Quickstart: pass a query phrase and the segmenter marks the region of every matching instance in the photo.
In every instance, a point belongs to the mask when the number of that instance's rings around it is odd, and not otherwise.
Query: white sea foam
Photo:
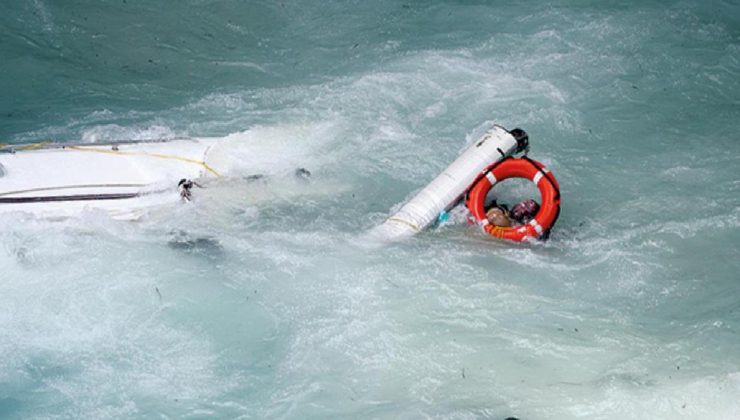
[[[56,222],[15,214],[0,218],[0,418],[93,417],[423,418],[620,419],[733,418],[740,410],[737,344],[738,201],[736,113],[728,99],[737,94],[738,60],[728,20],[689,1],[676,5],[617,5],[519,8],[479,5],[368,4],[352,10],[324,1],[321,7],[276,5],[263,15],[242,10],[245,24],[213,3],[174,7],[185,60],[168,73],[115,71],[138,95],[153,87],[178,97],[127,111],[102,103],[88,111],[58,109],[64,116],[12,140],[55,138],[95,141],[205,135],[219,140],[208,161],[232,169],[236,176],[209,182],[192,203],[151,211],[134,223],[120,223],[95,210]],[[529,131],[533,158],[545,162],[562,185],[563,211],[548,243],[516,245],[496,242],[466,222],[465,212],[457,208],[451,221],[404,242],[369,248],[357,234],[376,224],[432,179],[493,121]],[[509,202],[534,191],[515,183],[500,193]],[[272,49],[240,44],[247,28]],[[175,60],[180,43],[169,43],[157,61]],[[226,32],[202,33],[224,16]],[[307,183],[293,175],[298,166],[312,171]],[[143,24],[141,31],[150,40],[162,34]],[[199,11],[197,25],[190,21],[191,7]]]

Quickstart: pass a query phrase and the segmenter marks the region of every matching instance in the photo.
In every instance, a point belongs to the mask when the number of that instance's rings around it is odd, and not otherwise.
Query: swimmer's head
[[[513,219],[521,223],[525,223],[533,219],[539,210],[540,206],[537,202],[531,199],[529,199],[518,203],[511,209],[510,215]]]
[[[486,216],[489,223],[495,226],[502,227],[510,227],[511,223],[505,213],[501,208],[497,207],[493,207],[487,211]]]

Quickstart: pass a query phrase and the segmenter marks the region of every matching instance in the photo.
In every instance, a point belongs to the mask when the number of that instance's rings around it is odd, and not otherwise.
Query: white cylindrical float
[[[450,165],[428,185],[380,225],[372,229],[369,234],[372,239],[383,241],[392,241],[402,239],[416,234],[436,221],[441,213],[453,208],[484,171],[505,158],[528,147],[528,139],[523,130],[517,129],[511,132],[495,124],[483,137],[468,148]]]

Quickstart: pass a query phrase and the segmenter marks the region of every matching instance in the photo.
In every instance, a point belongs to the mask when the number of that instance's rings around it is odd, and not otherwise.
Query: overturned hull
[[[94,144],[41,144],[0,148],[0,212],[27,212],[39,216],[68,216],[89,208],[105,210],[114,217],[127,218],[136,217],[136,210],[148,206],[171,202],[177,202],[180,198],[177,186],[178,180],[220,176],[219,170],[206,163],[209,152],[217,142],[213,139],[180,139],[163,142],[129,142],[102,145]]]
[[[370,237],[376,240],[385,241],[399,240],[416,234],[436,221],[440,214],[455,206],[478,178],[489,168],[505,158],[528,147],[526,134],[519,130],[524,135],[516,137],[501,126],[495,125],[480,139],[463,152],[460,156],[429,184],[380,225],[370,231]]]

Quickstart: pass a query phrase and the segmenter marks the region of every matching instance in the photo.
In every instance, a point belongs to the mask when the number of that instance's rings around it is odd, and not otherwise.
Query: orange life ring
[[[559,186],[556,180],[543,164],[526,157],[520,158],[509,158],[500,162],[484,173],[469,191],[466,201],[466,206],[480,226],[489,234],[498,238],[515,241],[524,241],[530,238],[546,239],[560,212],[560,195]],[[484,202],[487,194],[496,183],[510,178],[523,178],[531,180],[539,189],[542,203],[539,210],[533,219],[522,226],[510,227],[500,227],[492,225],[488,221],[484,207]]]

